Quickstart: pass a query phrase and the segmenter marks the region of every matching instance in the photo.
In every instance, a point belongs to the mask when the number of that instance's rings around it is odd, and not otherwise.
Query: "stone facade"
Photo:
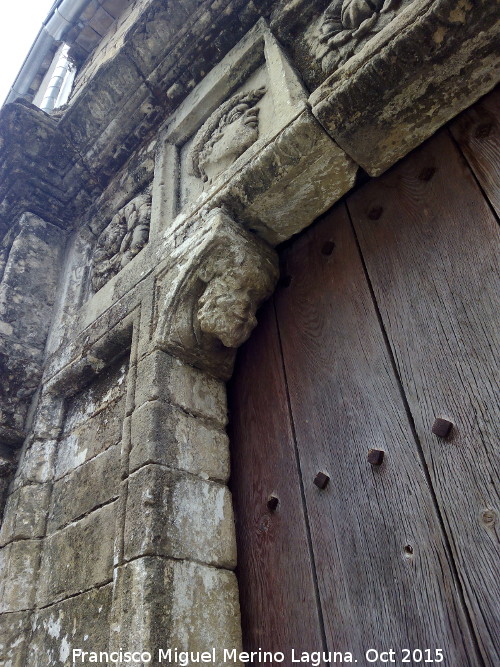
[[[493,87],[498,79],[498,10],[493,0],[336,1],[140,0],[121,4],[101,39],[86,43],[73,93],[66,107],[49,116],[22,99],[0,111],[0,490],[5,506],[0,536],[1,583],[0,660],[7,666],[72,664],[73,650],[156,651],[168,647],[192,651],[241,646],[236,568],[237,559],[230,492],[225,381],[230,377],[237,347],[251,335],[258,306],[270,296],[279,278],[275,246],[308,226],[354,185],[361,167],[371,175],[380,174],[448,120]]]

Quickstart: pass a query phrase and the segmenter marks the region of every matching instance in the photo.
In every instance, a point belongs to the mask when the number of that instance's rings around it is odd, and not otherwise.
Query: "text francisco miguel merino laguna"
[[[104,651],[95,652],[76,648],[72,650],[73,665],[84,664],[110,664],[114,663],[127,664],[147,664],[153,662],[175,664],[181,667],[186,667],[194,663],[214,664],[218,665],[222,663],[232,664],[240,662],[245,663],[249,662],[270,664],[287,662],[307,664],[313,667],[317,667],[324,662],[355,662],[351,653],[332,652],[332,653],[320,651],[312,652],[297,651],[293,648],[286,657],[283,652],[273,652],[260,650],[249,652],[242,652],[235,649],[224,649],[218,650],[214,648],[208,651],[199,652],[195,651],[184,651],[176,649],[160,649],[154,656],[148,651],[127,651],[121,650],[108,652]]]

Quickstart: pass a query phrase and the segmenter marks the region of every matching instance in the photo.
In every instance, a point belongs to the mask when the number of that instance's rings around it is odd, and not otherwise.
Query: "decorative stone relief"
[[[420,2],[403,0],[396,17],[374,38],[369,40],[352,58],[330,76],[311,95],[309,99],[315,117],[342,148],[371,176],[378,176],[435,132],[456,114],[495,86],[500,76],[498,52],[499,16],[498,5],[487,0],[470,3],[459,0],[424,0]]]
[[[213,179],[226,169],[259,138],[259,102],[266,93],[266,86],[257,89],[236,94],[211,115],[195,136],[194,143],[190,152],[193,174],[205,182],[212,183]]]
[[[92,259],[92,288],[97,291],[126,265],[147,244],[149,237],[149,229],[151,213],[151,195],[146,192],[134,198],[119,211],[112,219],[110,223],[103,231],[98,238]]]
[[[180,250],[183,255],[158,280],[156,292],[156,339],[158,346],[190,363],[224,378],[229,377],[237,348],[246,340],[257,323],[255,313],[260,304],[271,295],[278,278],[277,255],[267,244],[247,232],[220,209],[213,209],[204,220],[199,221],[196,235],[190,238]]]
[[[329,73],[352,56],[362,42],[375,34],[393,19],[402,4],[409,4],[401,0],[334,0],[326,9],[313,29],[309,39],[316,59],[320,61],[324,71]]]
[[[262,18],[243,39],[205,78],[183,102],[164,128],[160,140],[157,168],[155,172],[154,196],[160,205],[153,210],[152,225],[156,228],[167,228],[180,213],[191,215],[236,175],[250,170],[255,157],[307,108],[307,92],[265,22]]]

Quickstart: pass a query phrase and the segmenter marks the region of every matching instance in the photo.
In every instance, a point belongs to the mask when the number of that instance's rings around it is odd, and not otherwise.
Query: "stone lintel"
[[[305,110],[286,127],[281,133],[258,153],[247,168],[236,173],[212,200],[211,205],[225,209],[239,222],[273,246],[277,245],[303,230],[328,209],[353,187],[359,167],[327,134],[309,110]]]
[[[500,77],[498,46],[500,27],[497,3],[483,0],[473,3],[462,0],[416,0],[323,83],[310,97],[313,112],[340,147],[372,176],[378,176],[435,132],[441,126],[494,87]]]

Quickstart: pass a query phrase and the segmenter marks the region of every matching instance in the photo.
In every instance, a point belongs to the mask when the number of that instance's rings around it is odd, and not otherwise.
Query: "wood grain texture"
[[[478,186],[445,130],[382,177],[369,183],[348,199],[348,205],[401,379],[447,531],[473,623],[486,665],[498,665],[499,610],[498,491],[498,381],[499,315],[498,229],[493,215]],[[437,416],[454,422],[454,427],[448,439],[440,439],[430,431]],[[373,210],[382,212],[374,219]]]
[[[451,132],[482,187],[496,213],[500,216],[500,88],[498,88],[460,115],[450,125]]]
[[[231,456],[232,460],[231,486],[235,506],[238,547],[238,578],[240,590],[244,644],[245,650],[285,651],[291,647],[308,651],[322,649],[322,642],[293,437],[291,428],[273,305],[270,300],[259,313],[259,325],[248,342],[239,350],[235,372],[229,390]],[[280,500],[275,512],[268,510],[267,499],[272,493]]]
[[[388,354],[345,208],[340,205],[294,243],[284,257],[292,283],[276,293],[278,321],[302,471],[327,639],[330,650],[352,651],[359,665],[367,665],[364,652],[371,647],[381,651],[395,648],[400,662],[402,648],[443,648],[447,665],[457,666],[478,664],[434,506]],[[369,448],[385,450],[384,463],[379,467],[370,466],[367,459]],[[318,471],[325,471],[331,479],[324,491],[312,484]]]

